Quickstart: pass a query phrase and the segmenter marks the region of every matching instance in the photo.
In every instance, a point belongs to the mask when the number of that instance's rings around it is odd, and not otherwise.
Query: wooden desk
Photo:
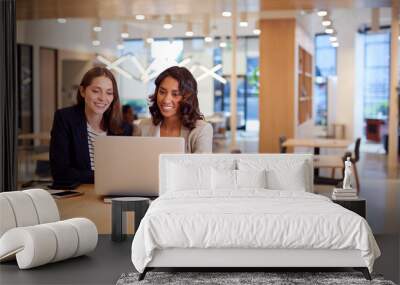
[[[333,155],[314,155],[313,162],[314,168],[334,168],[332,169],[339,168],[344,168],[344,165],[343,158],[339,156]]]
[[[346,148],[353,142],[349,140],[337,139],[324,139],[320,138],[316,139],[310,138],[312,139],[296,139],[290,138],[292,139],[287,139],[282,145],[285,147],[310,147],[314,148],[314,154],[319,154],[319,150],[321,147],[326,148]],[[315,152],[318,151],[318,153]]]
[[[90,184],[85,184],[80,186],[76,190],[84,193],[84,195],[68,198],[59,199],[55,199],[59,210],[60,214],[62,220],[67,219],[79,217],[85,217],[89,219],[95,223],[97,227],[99,234],[111,234],[111,203],[104,203],[102,197],[97,195],[94,190],[94,185]]]
[[[31,133],[19,134],[18,137],[19,140],[33,140],[37,139],[44,140],[50,140],[50,137],[51,139],[50,133],[44,132],[42,133]]]
[[[336,169],[340,169],[342,173],[343,172],[344,166],[344,162],[342,157],[335,155],[314,155],[313,160],[314,170],[315,176],[316,178],[319,174],[319,169],[323,168],[327,168],[332,169],[331,173],[331,177],[335,179],[335,175]]]
[[[314,148],[314,155],[319,157],[320,153],[320,149],[321,147],[326,148],[346,148],[353,142],[349,140],[337,139],[326,139],[320,138],[316,139],[312,138],[308,139],[296,139],[290,138],[292,139],[288,139],[281,145],[284,147],[310,147]],[[314,170],[314,175],[315,177],[319,176],[319,168],[322,168],[317,166]]]
[[[42,153],[34,154],[29,157],[34,161],[49,161],[49,152],[44,152]]]

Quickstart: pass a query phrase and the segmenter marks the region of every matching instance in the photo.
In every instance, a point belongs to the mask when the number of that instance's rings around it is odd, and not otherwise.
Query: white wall
[[[105,26],[103,31],[99,37],[102,42],[102,47],[93,47],[91,43],[91,22],[84,20],[70,20],[65,24],[60,24],[55,20],[38,20],[36,21],[17,21],[17,42],[33,45],[33,86],[34,130],[36,132],[40,130],[39,124],[40,118],[40,83],[39,76],[40,72],[39,65],[39,55],[40,47],[52,48],[62,50],[69,50],[77,52],[92,53],[100,53],[109,56],[118,54],[115,48],[117,36],[119,35],[119,27],[116,23]]]
[[[111,21],[107,21],[103,26],[103,31],[98,33],[99,39],[102,43],[100,47],[93,47],[91,43],[92,41],[92,24],[90,21],[79,19],[69,20],[64,24],[60,24],[55,20],[17,21],[17,35],[19,31],[23,31],[26,33],[21,37],[17,36],[18,40],[20,39],[27,43],[44,47],[83,52],[92,52],[111,55],[117,55],[116,45],[120,34],[120,26],[117,22]]]

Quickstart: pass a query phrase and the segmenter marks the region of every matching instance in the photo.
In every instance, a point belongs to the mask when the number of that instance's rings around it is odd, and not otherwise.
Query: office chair
[[[287,153],[287,147],[283,146],[283,144],[286,140],[286,136],[283,135],[279,137],[279,145],[280,153]]]

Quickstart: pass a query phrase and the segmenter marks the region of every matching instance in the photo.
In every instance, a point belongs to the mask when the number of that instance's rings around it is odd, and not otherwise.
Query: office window
[[[217,80],[214,80],[214,111],[216,112],[220,112],[224,111],[224,102],[223,98],[224,88],[224,84]],[[222,49],[220,48],[214,48],[213,51],[213,62],[214,66],[218,64],[222,64]],[[217,74],[222,75],[222,69],[218,71],[217,70]]]
[[[183,59],[184,44],[182,40],[176,39],[172,41],[162,39],[156,40],[149,46],[145,44],[142,40],[128,40],[124,42],[125,49],[121,51],[120,55],[129,54],[134,55],[144,70],[148,70],[148,74],[151,78],[147,81],[143,81],[144,72],[138,68],[132,61],[125,61],[120,65],[131,74],[133,78],[129,80],[121,75],[119,84],[120,88],[120,99],[122,104],[129,104],[139,116],[144,116],[148,111],[148,104],[147,99],[154,91],[154,80],[162,71],[171,66],[175,65]]]
[[[171,41],[167,40],[155,40],[151,45],[151,55],[153,59],[158,61],[163,67],[157,67],[158,70],[163,70],[173,65],[182,60],[183,54],[183,40],[175,40]]]
[[[247,98],[246,111],[248,120],[258,120],[259,104],[259,57],[252,57],[248,56],[247,59],[246,80],[247,80],[246,90]]]
[[[336,48],[332,47],[329,39],[329,35],[324,34],[320,34],[315,36],[315,75],[314,96],[315,124],[325,126],[327,125],[327,112],[328,108],[327,103],[328,100],[327,95],[327,79],[329,76],[336,75]]]
[[[370,118],[373,119],[387,119],[388,114],[389,92],[389,88],[390,80],[389,76],[390,72],[390,34],[389,30],[383,30],[381,33],[365,34],[364,43],[364,48],[365,52],[364,57],[364,82],[363,86],[364,100],[364,119]]]
[[[237,123],[237,129],[249,131],[258,131],[259,125],[258,119],[259,85],[259,61],[258,38],[252,37],[242,37],[238,39],[238,44],[237,71]],[[231,50],[229,46],[224,49],[219,47],[214,49],[213,56],[213,65],[222,64],[224,68],[217,72],[228,81],[225,85],[214,79],[214,111],[224,113],[227,118],[230,114],[230,88]]]

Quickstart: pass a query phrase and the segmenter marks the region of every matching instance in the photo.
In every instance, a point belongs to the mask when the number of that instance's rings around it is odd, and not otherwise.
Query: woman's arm
[[[213,130],[212,126],[208,123],[205,123],[202,127],[197,127],[191,131],[195,133],[193,133],[193,146],[191,150],[192,153],[212,153],[213,135]]]
[[[51,131],[50,152],[50,163],[52,176],[55,184],[70,184],[79,182],[80,183],[94,183],[94,172],[89,169],[78,169],[73,167],[72,164],[74,152],[72,142],[72,134],[67,124],[63,118],[61,113],[57,111],[54,116],[53,126]]]

